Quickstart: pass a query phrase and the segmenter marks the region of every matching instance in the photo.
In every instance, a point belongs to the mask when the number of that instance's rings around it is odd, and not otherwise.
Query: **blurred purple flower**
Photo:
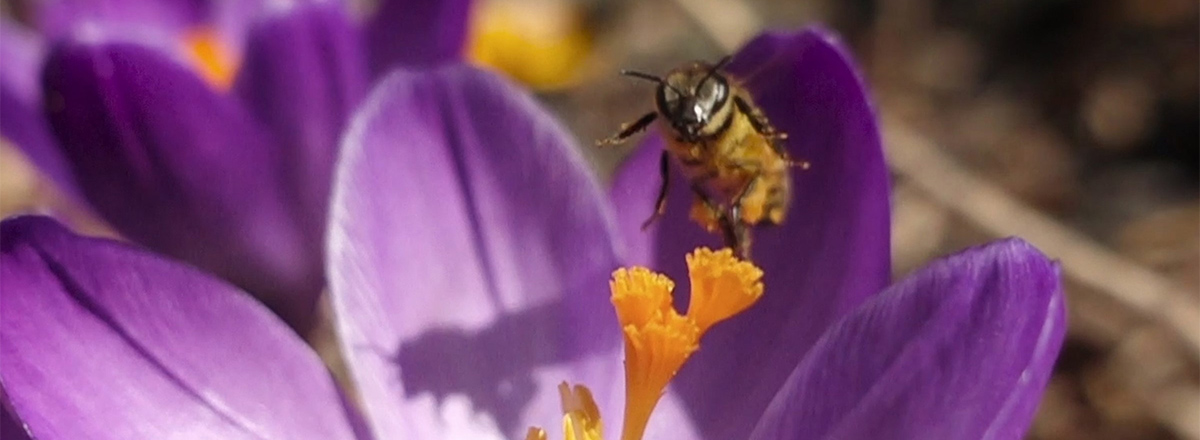
[[[344,140],[330,222],[328,274],[343,352],[367,418],[362,426],[312,352],[275,318],[232,287],[124,244],[75,236],[46,218],[25,217],[3,221],[0,265],[0,375],[5,407],[38,439],[154,439],[181,433],[190,438],[317,439],[518,438],[527,426],[561,421],[556,385],[563,379],[590,386],[608,426],[620,426],[623,391],[620,332],[605,289],[610,272],[624,262],[615,238],[645,213],[625,213],[653,201],[634,194],[650,190],[653,173],[637,174],[647,147],[615,182],[619,224],[567,134],[526,95],[502,79],[462,65],[422,73],[396,72],[379,84],[357,113]],[[1017,439],[1027,429],[1065,333],[1065,314],[1057,267],[1034,248],[1015,238],[976,248],[940,261],[887,288],[887,183],[875,120],[847,57],[819,31],[761,36],[738,54],[735,68],[786,96],[762,99],[776,123],[799,134],[796,123],[814,124],[790,146],[815,164],[810,174],[797,175],[801,216],[794,216],[778,235],[761,234],[756,251],[768,276],[765,302],[709,332],[702,348],[661,400],[646,438]],[[676,271],[683,254],[708,236],[668,236],[699,228],[673,217],[649,240],[628,236],[630,256]]]
[[[156,251],[216,273],[253,293],[300,331],[308,328],[323,283],[322,248],[336,145],[349,116],[368,89],[368,67],[456,61],[465,39],[468,0],[441,2],[385,1],[365,25],[352,21],[341,2],[300,1],[134,0],[82,1],[59,0],[40,3],[31,13],[38,34],[5,19],[0,32],[5,63],[0,70],[0,131],[67,193],[85,202],[125,236]]]

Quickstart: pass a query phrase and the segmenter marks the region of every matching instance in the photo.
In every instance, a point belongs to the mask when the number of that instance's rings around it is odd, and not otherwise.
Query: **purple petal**
[[[465,46],[471,0],[450,0],[433,2],[408,0],[381,0],[376,11],[367,24],[367,36],[370,50],[371,70],[378,76],[397,66],[425,66],[455,61],[460,58]]]
[[[280,142],[283,172],[291,198],[303,214],[298,220],[305,222],[307,235],[323,237],[328,209],[328,202],[338,140],[349,116],[366,92],[367,78],[359,33],[348,20],[340,5],[321,4],[301,6],[263,20],[250,33],[244,63],[236,84],[236,93],[246,100],[251,111],[270,128]]]
[[[249,33],[258,21],[279,12],[278,2],[271,0],[244,0],[232,1],[206,0],[203,9],[205,24],[216,31],[235,56],[242,53]],[[328,0],[322,3],[342,5],[341,1]],[[302,3],[309,4],[309,0]]]
[[[32,107],[40,103],[41,99],[39,75],[45,55],[45,49],[43,41],[38,36],[28,29],[6,17],[0,17],[0,59],[5,60],[0,66],[0,82],[13,93],[14,98],[24,105]]]
[[[0,84],[0,114],[4,114],[0,121],[0,135],[4,140],[13,144],[46,176],[50,178],[59,188],[78,199],[79,189],[64,157],[42,112],[40,104],[35,107],[27,107],[6,84]]]
[[[0,405],[0,438],[8,440],[30,440],[29,434],[23,424],[16,420],[9,409],[3,405]]]
[[[1030,423],[1065,336],[1066,314],[1057,266],[1025,241],[1012,239],[969,250],[936,262],[879,295],[830,329],[800,364],[768,408],[751,439],[831,438],[846,439],[912,438],[937,439],[1020,439]]]
[[[608,386],[620,382],[620,333],[608,299],[607,279],[617,264],[609,215],[603,197],[568,134],[526,94],[494,75],[456,64],[426,72],[396,72],[386,78],[369,97],[345,137],[333,201],[329,250],[330,286],[347,360],[377,434],[383,438],[409,432],[417,438],[477,438],[502,433],[516,438],[530,424],[547,425],[561,420],[555,386],[561,380],[580,380],[590,385]],[[610,396],[611,390],[601,387],[597,395]]]
[[[848,53],[826,32],[812,29],[797,33],[768,33],[755,39],[736,55],[728,70],[744,81],[775,126],[791,136],[786,142],[791,157],[811,161],[812,169],[792,171],[794,196],[786,222],[782,226],[757,228],[754,239],[754,259],[765,271],[766,296],[746,314],[717,327],[704,337],[703,348],[683,369],[675,384],[705,433],[712,438],[729,438],[748,431],[794,366],[829,325],[887,284],[890,270],[888,178],[873,110]],[[635,263],[647,260],[682,283],[677,292],[688,292],[683,255],[698,245],[721,246],[718,236],[706,233],[687,218],[692,197],[676,166],[666,216],[644,234],[638,226],[650,214],[659,183],[657,162],[662,142],[654,133],[615,179],[612,193],[622,230],[628,240]]]
[[[126,31],[130,28],[139,28],[170,35],[198,22],[202,19],[207,2],[202,0],[44,0],[39,2],[33,13],[40,29],[44,33],[54,37],[62,36],[77,32],[82,28],[100,25],[108,29]]]
[[[156,49],[180,59],[187,59],[186,48],[183,39],[189,30],[204,23],[204,0],[49,0],[40,3],[31,10],[32,19],[43,35],[53,41],[63,38],[99,41],[134,43]]]
[[[42,113],[42,102],[39,75],[45,55],[44,43],[29,30],[6,18],[0,18],[0,59],[5,60],[0,65],[0,119],[0,137],[14,145],[40,170],[64,191],[78,199],[79,190],[65,160]]]
[[[126,44],[68,44],[56,48],[49,57],[45,73],[49,119],[90,202],[100,214],[123,234],[161,253],[187,261],[224,277],[254,293],[298,329],[307,328],[321,285],[321,236],[306,236],[298,225],[299,211],[286,203],[278,153],[271,138],[242,107],[228,97],[218,95],[191,72],[150,49]]]
[[[79,237],[46,217],[17,217],[0,224],[4,239],[0,260],[0,307],[5,313],[0,325],[0,372],[6,404],[39,440],[72,439],[158,439],[175,437],[237,439],[354,439],[353,416],[319,358],[285,325],[245,294],[196,270],[113,241]]]
[[[55,38],[65,36],[113,41],[135,42],[142,45],[154,47],[178,57],[186,56],[186,38],[198,30],[213,31],[235,58],[241,53],[248,28],[261,16],[278,12],[280,3],[267,0],[239,0],[235,1],[207,0],[42,0],[32,10],[33,19],[43,33]]]

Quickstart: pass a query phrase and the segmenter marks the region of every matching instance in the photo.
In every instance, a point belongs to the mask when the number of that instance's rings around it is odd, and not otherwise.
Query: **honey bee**
[[[669,186],[669,157],[674,157],[688,181],[695,197],[690,217],[709,232],[722,234],[726,244],[746,260],[750,257],[751,229],[761,224],[778,225],[785,221],[792,195],[790,168],[796,165],[807,169],[808,163],[791,161],[781,142],[788,137],[774,128],[738,80],[719,71],[731,60],[727,56],[715,64],[698,61],[673,69],[664,77],[624,69],[620,74],[656,83],[655,110],[628,124],[612,137],[598,141],[599,146],[620,144],[658,119],[666,141],[659,163],[661,181],[654,212],[642,225],[643,230],[664,214]]]

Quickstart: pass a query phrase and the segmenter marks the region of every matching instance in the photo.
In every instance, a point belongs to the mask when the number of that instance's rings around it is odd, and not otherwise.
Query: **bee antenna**
[[[621,75],[633,77],[642,79],[662,84],[664,83],[664,80],[660,77],[650,74],[637,71],[625,70],[621,70],[620,73]]]
[[[702,85],[714,75],[716,74],[716,72],[730,62],[732,57],[730,56],[725,56],[712,66],[700,82],[696,83],[699,85]]]
[[[636,71],[626,70],[621,70],[620,73],[625,76],[629,76],[654,82],[659,84],[672,90],[681,96],[684,95],[680,90],[666,82],[663,78],[650,74]]]

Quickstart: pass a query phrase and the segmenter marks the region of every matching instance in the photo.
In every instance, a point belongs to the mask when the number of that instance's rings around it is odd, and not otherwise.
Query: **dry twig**
[[[994,237],[1016,235],[1029,241],[1049,255],[1061,261],[1064,274],[1078,282],[1126,306],[1148,321],[1158,321],[1169,327],[1184,343],[1192,355],[1200,355],[1200,307],[1187,299],[1193,295],[1163,277],[1096,243],[1084,235],[1065,226],[1016,200],[999,188],[967,172],[935,148],[930,142],[896,122],[888,121],[884,123],[890,168],[908,179],[929,195]]]

